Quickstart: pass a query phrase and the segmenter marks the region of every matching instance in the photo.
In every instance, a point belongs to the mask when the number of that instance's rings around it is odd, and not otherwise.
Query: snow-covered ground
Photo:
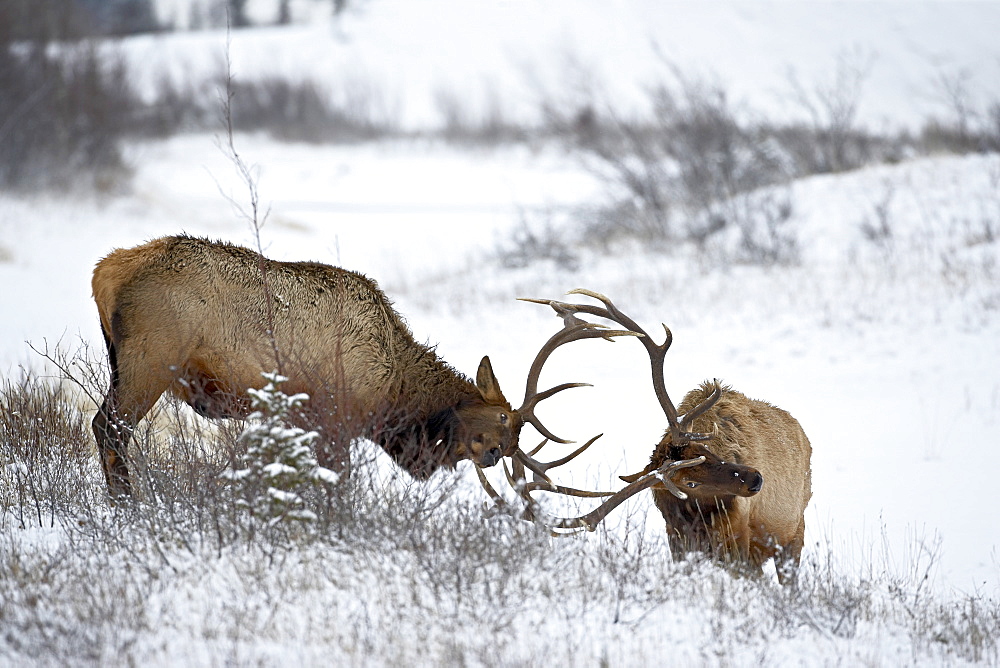
[[[593,0],[422,1],[376,0],[353,2],[335,23],[320,21],[280,28],[240,31],[232,36],[232,59],[236,76],[247,79],[273,74],[316,79],[336,91],[371,91],[382,105],[399,113],[404,127],[425,127],[440,121],[438,103],[441,93],[456,93],[464,103],[486,107],[498,99],[513,119],[537,119],[539,98],[561,99],[593,89],[599,103],[609,103],[620,112],[645,107],[647,86],[668,76],[668,64],[676,64],[685,75],[715,77],[735,99],[773,118],[804,117],[804,110],[792,101],[790,78],[797,78],[808,89],[835,90],[839,69],[849,80],[854,72],[864,73],[859,120],[874,127],[922,124],[930,114],[945,114],[948,105],[939,78],[962,82],[972,108],[992,101],[991,93],[1000,83],[994,26],[1000,24],[1000,2],[761,2],[752,0],[696,1],[624,0],[612,3]],[[154,87],[162,67],[182,77],[207,70],[220,71],[226,43],[213,31],[188,34],[132,38],[127,46],[141,67],[141,82]],[[163,17],[184,17],[192,0],[159,0]],[[276,3],[249,0],[250,12],[263,22]],[[315,17],[317,3],[298,3],[299,15]]]
[[[855,549],[887,537],[899,561],[916,538],[940,546],[940,584],[961,589],[1000,592],[999,523],[989,502],[1000,405],[1000,329],[997,276],[969,261],[958,277],[923,269],[963,239],[948,227],[982,215],[998,216],[1000,195],[987,175],[1000,169],[997,156],[934,159],[799,182],[794,193],[805,259],[799,268],[701,268],[687,256],[648,252],[585,258],[575,273],[543,263],[528,270],[505,270],[488,255],[507,236],[523,212],[590,201],[601,187],[559,154],[514,149],[469,155],[448,148],[393,143],[353,149],[294,147],[243,137],[240,151],[261,165],[259,188],[270,213],[262,235],[268,253],[275,258],[324,260],[363,271],[381,281],[420,339],[438,343],[442,357],[471,375],[483,354],[489,354],[510,399],[516,402],[533,353],[559,324],[544,308],[515,301],[520,296],[560,298],[569,288],[586,287],[604,292],[654,333],[660,320],[670,325],[676,338],[667,365],[667,382],[675,400],[706,377],[719,377],[744,392],[785,407],[802,422],[814,445],[814,498],[809,510],[809,544],[830,542],[847,560],[863,558]],[[134,148],[137,171],[133,194],[101,202],[5,197],[1,208],[7,261],[0,265],[5,290],[2,357],[6,375],[40,362],[23,343],[83,338],[99,348],[100,335],[88,285],[93,263],[109,250],[178,231],[252,244],[250,228],[219,189],[245,202],[233,170],[210,136],[192,136]],[[559,351],[548,366],[542,383],[581,379],[597,385],[550,400],[545,419],[578,440],[603,431],[602,451],[585,463],[604,484],[643,465],[665,424],[648,385],[647,363],[640,347],[596,341]],[[899,257],[882,257],[862,239],[860,227],[891,183]],[[997,261],[996,242],[984,249]]]
[[[1000,155],[928,158],[795,182],[791,195],[803,262],[793,267],[720,266],[689,251],[666,252],[637,247],[601,253],[581,248],[579,269],[544,263],[521,269],[504,269],[492,254],[522,223],[603,201],[608,186],[555,146],[462,150],[424,141],[393,141],[343,147],[280,144],[261,137],[237,136],[239,154],[256,168],[262,204],[270,210],[261,236],[267,254],[280,260],[321,260],[368,273],[390,294],[420,340],[432,341],[450,364],[470,374],[487,353],[510,400],[519,403],[522,380],[536,350],[559,323],[544,307],[515,301],[516,296],[560,298],[567,289],[586,287],[609,295],[652,333],[665,321],[675,336],[667,361],[667,385],[675,401],[704,378],[717,377],[749,395],[768,400],[795,414],[813,443],[813,498],[807,513],[806,554],[828,551],[850,572],[884,568],[918,576],[933,553],[937,588],[1000,598],[1000,521],[993,507],[1000,393]],[[594,67],[610,96],[626,105],[662,65],[653,54],[652,42],[682,67],[717,73],[756,109],[779,114],[788,66],[805,81],[826,81],[844,50],[873,56],[861,114],[866,123],[914,124],[941,109],[926,83],[942,72],[966,71],[977,95],[998,99],[1000,3],[714,3],[598,2],[412,3],[373,0],[350,12],[335,28],[322,24],[234,34],[234,69],[359,77],[399,100],[406,125],[433,125],[435,91],[448,86],[476,99],[488,86],[503,90],[514,111],[528,113],[537,98],[526,69],[544,78],[543,88],[557,95],[563,53]],[[42,366],[24,341],[101,344],[89,283],[93,264],[111,249],[182,231],[252,245],[251,227],[234,205],[247,206],[247,192],[214,136],[194,135],[132,145],[127,155],[136,172],[129,192],[98,197],[0,195],[0,374],[15,377],[18,365]],[[577,380],[595,384],[549,400],[540,412],[554,432],[579,440],[606,434],[571,475],[590,484],[614,485],[615,476],[640,469],[666,425],[649,387],[647,361],[638,345],[592,341],[559,350],[545,370],[542,384]],[[135,38],[125,44],[135,58],[172,62],[178,70],[226,44],[224,34],[206,33]],[[873,242],[862,232],[883,212],[893,228],[891,241]],[[643,496],[630,505],[642,513],[652,505]],[[479,493],[470,469],[468,493]]]

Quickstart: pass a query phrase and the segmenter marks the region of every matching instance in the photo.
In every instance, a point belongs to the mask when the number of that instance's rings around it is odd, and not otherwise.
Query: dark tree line
[[[90,36],[112,36],[155,31],[160,29],[152,0],[0,0],[0,24],[8,39],[37,41],[58,40],[70,40]]]

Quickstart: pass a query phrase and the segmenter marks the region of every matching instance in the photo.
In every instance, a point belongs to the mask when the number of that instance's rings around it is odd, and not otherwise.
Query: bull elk
[[[603,295],[587,290],[574,290],[569,294],[582,294],[601,301],[605,307],[544,300],[528,300],[551,305],[565,320],[581,312],[607,319],[638,335],[650,358],[654,391],[669,424],[643,472],[621,478],[630,485],[613,497],[615,504],[642,489],[651,488],[655,504],[664,517],[672,551],[677,556],[691,549],[707,552],[720,559],[760,567],[773,556],[779,580],[785,582],[798,566],[804,538],[804,512],[811,496],[811,446],[799,423],[787,412],[768,403],[752,399],[715,381],[707,381],[686,395],[679,407],[675,408],[666,390],[663,369],[665,355],[672,342],[672,332],[663,324],[666,336],[664,343],[656,346],[650,336]],[[603,517],[605,504],[596,511]]]
[[[133,248],[115,250],[97,264],[91,281],[110,364],[110,387],[93,421],[98,453],[111,496],[131,493],[126,451],[134,428],[164,392],[172,393],[204,417],[241,418],[249,412],[247,389],[263,386],[262,373],[277,370],[289,379],[282,389],[310,395],[309,407],[298,419],[320,428],[319,460],[341,470],[349,470],[349,440],[363,435],[379,443],[404,470],[420,480],[465,458],[487,467],[516,450],[522,425],[529,422],[545,436],[557,440],[533,414],[538,401],[580,383],[563,384],[541,393],[535,390],[542,364],[554,348],[575,339],[609,335],[607,331],[583,328],[572,337],[553,338],[542,348],[530,372],[524,403],[514,410],[503,395],[487,356],[482,359],[474,383],[440,359],[432,347],[418,343],[377,283],[358,273],[320,263],[273,261],[247,248],[183,235],[163,237]]]

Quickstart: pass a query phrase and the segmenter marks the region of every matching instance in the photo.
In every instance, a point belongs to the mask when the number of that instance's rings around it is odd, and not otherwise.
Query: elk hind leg
[[[169,384],[169,378],[163,373],[141,375],[136,373],[135,364],[120,364],[118,346],[108,341],[108,348],[111,377],[109,389],[92,422],[99,457],[110,495],[114,498],[131,495],[131,483],[125,454],[135,426],[147,413]]]

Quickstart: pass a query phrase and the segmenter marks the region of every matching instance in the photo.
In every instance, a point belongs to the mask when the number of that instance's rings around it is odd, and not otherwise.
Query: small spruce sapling
[[[288,379],[275,372],[262,374],[268,382],[262,390],[249,389],[253,411],[249,418],[260,422],[245,429],[238,439],[248,447],[241,461],[243,467],[225,471],[221,476],[233,481],[243,493],[237,504],[247,509],[251,515],[272,524],[287,520],[309,523],[317,519],[316,515],[305,507],[305,502],[300,493],[305,487],[317,485],[334,485],[338,479],[337,473],[319,466],[313,453],[313,444],[319,433],[289,426],[289,415],[309,398],[305,393],[288,396],[277,387]]]

